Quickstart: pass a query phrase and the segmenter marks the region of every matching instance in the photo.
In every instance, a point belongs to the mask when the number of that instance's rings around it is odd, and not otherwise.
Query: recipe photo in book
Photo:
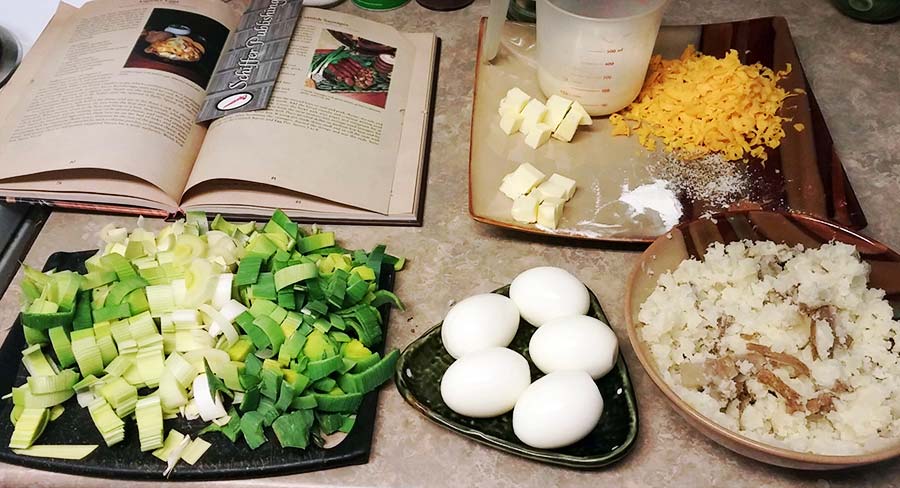
[[[250,217],[281,208],[294,217],[324,221],[333,220],[413,222],[418,218],[436,39],[433,34],[403,34],[390,27],[336,12],[304,7],[291,40],[267,109],[228,115],[206,126],[194,123],[216,65],[240,19],[239,12],[224,3],[195,0],[94,0],[78,10],[64,3],[0,96],[0,195],[10,198],[77,203],[117,211],[152,209],[161,215],[196,209]]]

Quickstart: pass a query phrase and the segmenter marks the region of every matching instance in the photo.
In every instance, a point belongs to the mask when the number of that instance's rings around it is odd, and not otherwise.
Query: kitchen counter
[[[393,313],[387,337],[390,347],[403,347],[443,317],[451,301],[507,283],[520,271],[533,266],[549,264],[571,269],[596,293],[617,332],[636,387],[641,430],[632,452],[622,461],[601,471],[583,472],[543,465],[487,448],[434,425],[406,404],[391,384],[382,390],[371,461],[366,465],[288,476],[205,484],[240,487],[355,486],[405,487],[484,486],[512,487],[631,486],[887,486],[900,480],[900,461],[841,473],[806,473],[768,466],[739,456],[706,439],[672,411],[641,368],[626,338],[623,309],[626,278],[643,247],[596,245],[534,237],[477,224],[467,214],[467,175],[469,128],[478,19],[488,12],[488,0],[481,0],[461,11],[445,13],[428,11],[413,2],[397,10],[383,13],[362,12],[347,1],[337,9],[394,25],[402,31],[435,31],[443,41],[423,228],[338,227],[340,237],[351,246],[368,248],[379,242],[388,243],[391,252],[409,257],[409,265],[398,277],[396,290],[409,307],[405,313]],[[900,103],[900,25],[866,25],[842,16],[825,0],[677,1],[670,4],[664,23],[691,24],[776,15],[787,17],[805,68],[845,166],[870,223],[865,233],[900,250]],[[72,213],[53,213],[24,261],[39,267],[53,251],[95,249],[97,231],[107,223],[134,226],[135,219]],[[119,481],[74,477],[2,464],[0,468],[0,487],[120,487]],[[0,302],[1,338],[18,313],[18,278]]]

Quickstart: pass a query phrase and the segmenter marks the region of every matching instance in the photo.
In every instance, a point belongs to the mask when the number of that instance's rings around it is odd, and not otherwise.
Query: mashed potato
[[[813,250],[764,242],[742,241],[724,245],[716,242],[708,248],[704,261],[688,260],[660,277],[655,290],[641,307],[639,333],[647,345],[662,377],[678,395],[704,415],[731,430],[761,442],[801,452],[836,455],[860,454],[900,442],[900,345],[894,346],[900,323],[892,319],[893,311],[881,290],[867,288],[868,265],[860,260],[853,246],[834,242]]]

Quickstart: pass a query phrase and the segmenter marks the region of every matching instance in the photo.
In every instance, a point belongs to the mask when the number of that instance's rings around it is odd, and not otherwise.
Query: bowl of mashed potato
[[[900,255],[880,243],[830,223],[799,214],[749,211],[723,214],[680,225],[648,247],[633,272],[625,303],[629,336],[638,357],[648,374],[678,413],[707,436],[731,450],[763,462],[793,468],[827,470],[868,464],[900,456],[900,321],[893,319],[900,308]]]

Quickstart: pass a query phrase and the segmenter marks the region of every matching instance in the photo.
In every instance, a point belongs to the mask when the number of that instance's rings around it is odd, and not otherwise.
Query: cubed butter
[[[543,182],[534,189],[531,194],[536,196],[540,202],[542,202],[548,199],[564,199],[565,193],[565,188],[564,188],[555,182],[547,181]]]
[[[546,181],[560,187],[564,190],[563,199],[566,201],[570,200],[576,191],[576,181],[561,175],[555,173]]]
[[[571,111],[575,111],[580,114],[579,125],[587,125],[589,126],[593,124],[592,118],[591,117],[579,102],[575,101],[572,104]]]
[[[537,123],[527,134],[525,138],[525,144],[534,149],[535,149],[547,142],[551,135],[551,127],[543,123]]]
[[[562,215],[565,202],[560,199],[550,198],[539,205],[537,219],[538,225],[553,229],[557,228]]]
[[[552,130],[556,130],[557,127],[563,120],[573,103],[571,100],[553,94],[548,100],[546,106],[548,112],[545,121],[546,124],[550,126]]]
[[[501,101],[500,105],[512,108],[517,112],[521,112],[531,99],[529,95],[517,87],[514,87],[508,91],[505,97]]]
[[[542,123],[547,112],[546,106],[543,103],[536,99],[530,100],[522,111],[523,121],[519,130],[526,135],[530,133],[538,123]]]
[[[514,200],[511,212],[513,219],[519,222],[526,223],[535,223],[538,218],[538,211],[539,203],[536,197],[530,195],[522,195]]]
[[[527,194],[538,185],[543,182],[546,176],[536,168],[528,163],[523,163],[513,172],[504,177],[499,190],[513,200],[520,196]]]
[[[521,114],[515,113],[507,113],[501,117],[500,122],[500,126],[506,135],[510,135],[518,131],[521,125],[524,118]]]
[[[499,188],[499,191],[508,197],[513,200],[522,194],[520,187],[516,186],[515,181],[511,178],[511,174],[504,177]]]
[[[571,141],[578,127],[581,116],[575,109],[571,109],[555,130],[552,136],[557,139],[567,142]]]

